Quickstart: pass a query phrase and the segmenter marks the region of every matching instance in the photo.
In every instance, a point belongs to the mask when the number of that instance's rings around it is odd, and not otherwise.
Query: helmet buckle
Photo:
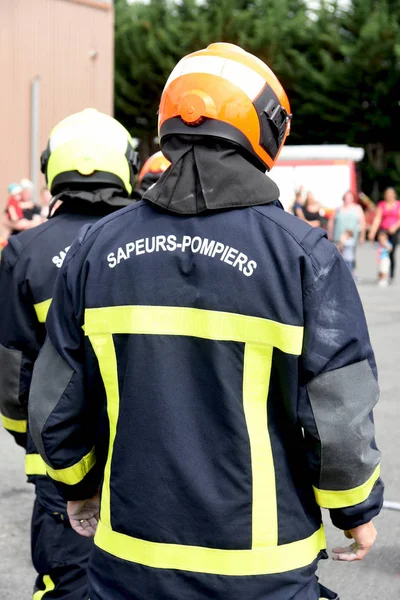
[[[180,102],[178,110],[182,120],[186,125],[193,126],[197,126],[204,122],[206,117],[216,118],[217,114],[217,110],[213,99],[206,93],[200,90],[190,90],[184,94]]]

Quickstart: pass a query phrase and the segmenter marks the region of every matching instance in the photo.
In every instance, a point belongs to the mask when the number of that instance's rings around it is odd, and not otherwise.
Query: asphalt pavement
[[[400,274],[398,283],[387,289],[377,287],[375,280],[375,258],[373,248],[369,245],[359,251],[358,261],[359,289],[364,305],[376,354],[380,377],[381,399],[375,411],[378,444],[383,452],[382,475],[386,485],[386,499],[400,503],[400,296]],[[30,600],[35,575],[30,561],[29,533],[31,512],[33,501],[33,487],[25,483],[23,471],[23,451],[14,444],[10,436],[0,427],[0,600]],[[398,600],[400,596],[400,512],[384,510],[376,521],[379,536],[376,545],[364,561],[356,564],[335,563],[331,560],[323,561],[320,570],[321,580],[326,586],[340,594],[341,600]],[[346,542],[341,532],[334,529],[329,522],[329,513],[324,514],[327,532],[328,550]]]

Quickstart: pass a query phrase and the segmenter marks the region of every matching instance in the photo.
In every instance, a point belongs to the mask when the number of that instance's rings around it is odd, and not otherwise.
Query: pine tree
[[[318,8],[311,9],[309,0],[151,0],[147,3],[138,2],[128,5],[126,0],[116,0],[116,115],[142,143],[142,152],[145,156],[155,149],[152,142],[157,134],[157,111],[161,92],[170,72],[181,57],[216,41],[236,43],[263,59],[278,75],[289,95],[294,116],[290,144],[343,143],[366,147],[367,160],[363,165],[364,189],[369,193],[377,181],[376,191],[392,182],[400,185],[400,137],[393,132],[399,129],[400,65],[400,0],[348,0],[347,5],[338,0],[320,0]]]
[[[150,0],[149,4],[135,3],[128,6],[125,0],[116,0],[116,38],[115,42],[116,64],[116,115],[134,135],[142,140],[142,152],[147,155],[152,149],[152,142],[156,134],[156,114],[162,89],[170,72],[181,57],[216,41],[223,41],[235,43],[256,54],[269,64],[290,90],[293,69],[287,58],[294,41],[301,40],[304,44],[307,19],[307,4],[301,0],[209,0],[200,2],[193,0]]]
[[[295,60],[300,76],[294,84],[297,96],[299,125],[294,137],[307,143],[346,143],[352,145],[362,146],[366,149],[367,159],[363,165],[363,185],[369,191],[374,190],[377,198],[379,189],[394,183],[400,184],[400,176],[396,167],[400,149],[399,137],[392,134],[399,127],[400,65],[400,0],[352,0],[351,5],[344,10],[340,5],[324,2],[316,15],[315,31],[316,37],[304,55],[296,55]]]

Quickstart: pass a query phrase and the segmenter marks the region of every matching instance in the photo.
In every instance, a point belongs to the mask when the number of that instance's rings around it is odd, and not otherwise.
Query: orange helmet
[[[169,160],[163,155],[161,151],[158,151],[147,159],[142,168],[139,174],[138,183],[140,184],[145,176],[150,173],[156,176],[158,175],[161,176],[163,172],[165,172],[171,164]]]
[[[256,57],[237,46],[226,43],[214,43],[207,48],[184,57],[173,70],[165,86],[161,99],[159,111],[159,135],[161,147],[167,137],[185,134],[190,135],[208,136],[227,140],[241,147],[246,153],[247,158],[263,171],[271,169],[276,161],[290,131],[291,110],[288,98],[278,79],[265,63]]]

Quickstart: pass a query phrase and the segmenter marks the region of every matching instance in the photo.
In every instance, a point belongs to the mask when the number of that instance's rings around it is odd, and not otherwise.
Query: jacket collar
[[[202,212],[262,205],[277,201],[279,197],[279,189],[273,181],[249,162],[232,146],[220,142],[194,141],[189,138],[171,138],[164,143],[163,151],[172,164],[155,185],[145,192],[143,200],[175,213],[184,214],[198,214]]]

